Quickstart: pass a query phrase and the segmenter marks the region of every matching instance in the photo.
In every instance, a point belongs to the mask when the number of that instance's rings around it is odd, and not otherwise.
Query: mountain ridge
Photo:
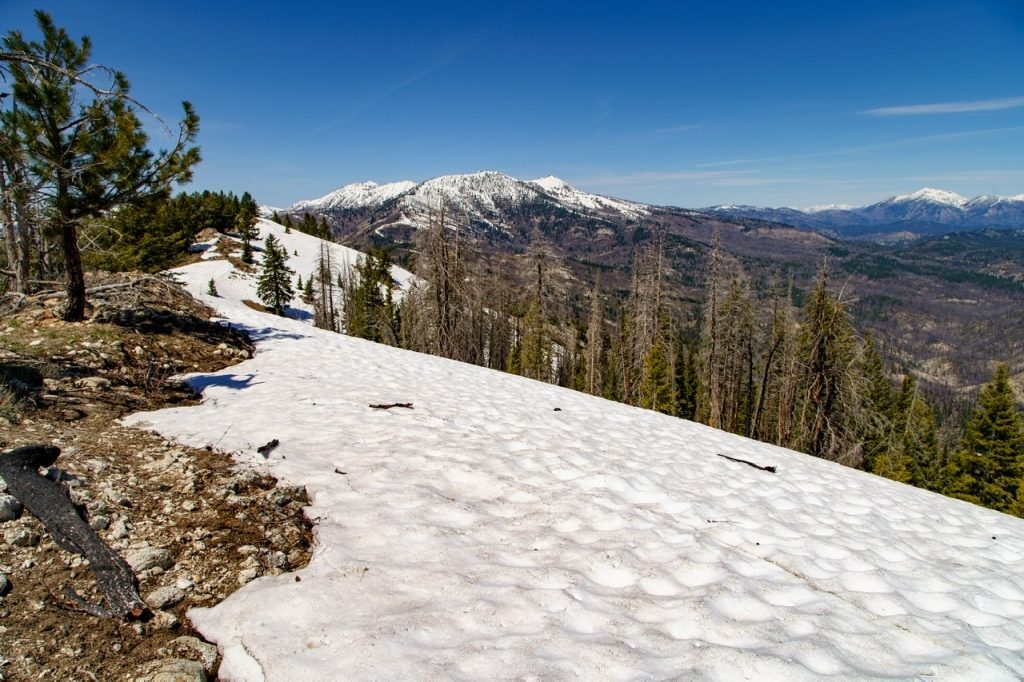
[[[923,188],[912,193],[895,195],[869,205],[859,206],[832,205],[803,208],[787,207],[776,208],[729,204],[706,207],[698,210],[705,213],[733,218],[750,218],[782,223],[823,232],[841,237],[883,241],[989,228],[1017,229],[1024,226],[1024,195],[980,195],[969,199],[955,192],[932,188]]]
[[[895,194],[878,202],[860,206],[837,204],[799,208],[725,204],[693,209],[648,204],[587,192],[553,175],[525,181],[498,171],[487,170],[471,173],[442,175],[420,182],[407,180],[381,184],[371,181],[347,184],[319,198],[295,202],[282,212],[293,214],[312,211],[343,221],[358,214],[376,215],[397,207],[390,220],[374,230],[404,226],[415,230],[428,224],[441,205],[465,217],[467,224],[503,230],[502,213],[538,203],[591,218],[641,222],[660,212],[700,213],[721,218],[763,220],[840,237],[881,241],[900,241],[930,235],[989,228],[1024,228],[1024,195],[980,195],[970,199],[950,190],[927,187],[905,194]]]

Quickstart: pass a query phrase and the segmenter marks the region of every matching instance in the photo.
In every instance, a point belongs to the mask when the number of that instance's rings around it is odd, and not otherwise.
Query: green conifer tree
[[[198,118],[187,101],[177,140],[168,150],[155,153],[147,149],[148,138],[137,112],[142,109],[130,95],[128,81],[122,72],[101,69],[90,63],[92,43],[87,37],[76,43],[45,11],[35,12],[42,42],[26,40],[20,31],[10,31],[3,39],[3,54],[22,54],[26,59],[5,61],[8,93],[13,104],[0,120],[7,141],[16,140],[20,149],[4,150],[5,160],[21,159],[36,200],[44,205],[49,231],[61,243],[67,295],[64,320],[79,321],[85,317],[86,292],[79,238],[81,224],[115,208],[166,195],[173,184],[190,180],[192,167],[199,161],[199,149],[191,145],[198,133]],[[95,85],[89,78],[102,73],[110,75],[110,83]]]
[[[304,285],[299,285],[303,292],[303,301],[308,304],[313,302],[314,298],[313,284],[315,276],[311,275],[306,280]]]
[[[992,380],[984,387],[979,397],[978,404],[967,426],[960,447],[944,470],[940,486],[941,492],[1003,511],[1021,510],[1020,489],[1024,464],[1024,425],[1015,405],[1015,398],[1009,382],[1009,367],[1002,363],[997,368]]]
[[[691,420],[696,417],[697,407],[698,385],[697,350],[693,344],[686,341],[681,333],[677,337],[675,346],[676,356],[675,366],[676,376],[677,409],[676,415],[682,418]]]
[[[644,360],[644,375],[640,393],[642,397],[641,407],[668,414],[675,414],[677,407],[675,386],[673,369],[669,360],[666,344],[659,341],[654,344],[648,352]]]
[[[856,384],[855,360],[856,342],[852,325],[844,306],[828,289],[828,271],[822,268],[804,313],[799,336],[798,355],[802,369],[797,397],[796,428],[796,447],[812,455],[854,466],[862,461],[859,437],[863,416]]]
[[[864,467],[882,475],[887,475],[874,469],[874,460],[888,451],[893,434],[896,400],[891,382],[885,373],[884,362],[873,335],[869,331],[864,338],[859,364],[859,371],[865,381],[864,406],[866,418],[861,436],[864,446]],[[884,465],[887,470],[893,465],[889,462]]]
[[[285,308],[294,297],[291,280],[295,273],[287,266],[287,253],[272,234],[267,236],[264,246],[264,253],[262,263],[262,272],[257,281],[257,295],[276,315],[283,315]]]
[[[258,207],[249,193],[245,191],[239,202],[239,207],[235,217],[235,228],[243,243],[242,256],[242,261],[249,265],[253,260],[250,242],[258,236],[255,227],[258,215]]]

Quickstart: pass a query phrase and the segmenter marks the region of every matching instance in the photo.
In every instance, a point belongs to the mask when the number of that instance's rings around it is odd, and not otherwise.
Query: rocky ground
[[[76,324],[60,320],[60,296],[4,300],[0,322],[0,451],[32,443],[57,445],[63,452],[48,476],[59,480],[95,531],[132,565],[151,613],[134,623],[94,617],[65,595],[69,587],[94,605],[103,602],[86,560],[56,546],[39,521],[23,510],[0,481],[0,680],[216,680],[217,651],[190,628],[186,615],[188,608],[213,605],[253,578],[300,568],[308,562],[311,538],[310,525],[302,513],[306,491],[276,486],[274,480],[236,467],[214,442],[199,450],[170,443],[153,434],[121,427],[117,419],[132,412],[192,402],[198,398],[173,378],[181,373],[216,370],[250,356],[252,347],[245,335],[209,320],[210,312],[174,285],[154,276],[124,276],[92,280],[90,320]]]

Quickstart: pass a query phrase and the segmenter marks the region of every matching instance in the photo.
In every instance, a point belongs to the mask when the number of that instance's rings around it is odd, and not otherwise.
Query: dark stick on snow
[[[265,458],[269,457],[269,453],[273,451],[279,444],[279,440],[275,438],[269,442],[257,448],[257,452]]]
[[[400,403],[378,404],[370,404],[369,407],[376,409],[385,409],[385,410],[397,407],[409,409],[414,409],[413,405],[410,401],[409,403]]]
[[[775,466],[762,466],[750,461],[725,455],[720,453],[715,453],[719,456],[732,461],[745,464],[757,469],[772,473],[776,473],[777,470]]]
[[[71,501],[58,483],[38,474],[38,467],[53,465],[61,451],[53,446],[31,445],[18,448],[0,455],[0,474],[6,482],[10,493],[20,500],[24,507],[40,520],[54,540],[61,548],[85,556],[108,605],[108,609],[87,602],[69,588],[64,591],[79,607],[94,615],[124,619],[139,618],[148,613],[147,607],[138,594],[137,580],[130,566],[94,532],[79,515]]]

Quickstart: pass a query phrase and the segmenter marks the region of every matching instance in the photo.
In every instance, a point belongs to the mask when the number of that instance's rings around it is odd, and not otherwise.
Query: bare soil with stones
[[[94,605],[103,602],[86,560],[56,546],[39,521],[6,496],[6,484],[0,485],[0,680],[216,680],[217,652],[189,626],[187,609],[214,605],[253,578],[297,569],[308,563],[312,533],[304,513],[305,490],[277,486],[275,480],[238,467],[212,443],[205,449],[186,448],[150,433],[121,426],[118,419],[133,412],[191,403],[199,399],[174,377],[183,373],[214,371],[251,356],[252,347],[246,335],[210,319],[211,312],[168,280],[135,274],[91,278],[90,320],[79,323],[62,322],[60,295],[2,299],[0,323],[0,452],[33,443],[55,445],[63,451],[49,475],[58,480],[98,534],[132,565],[153,615],[133,623],[88,615],[64,594],[69,587]]]

